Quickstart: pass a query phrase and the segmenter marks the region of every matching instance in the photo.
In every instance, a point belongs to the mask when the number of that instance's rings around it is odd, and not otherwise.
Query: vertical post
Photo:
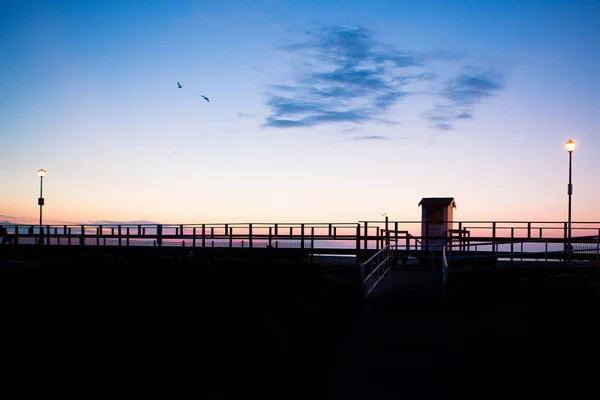
[[[162,246],[162,230],[163,226],[160,224],[158,225],[157,226],[157,231],[156,235],[157,239],[157,243],[159,247]]]
[[[364,224],[364,249],[367,250],[368,248],[368,238],[367,240],[368,234],[368,222],[365,221]]]
[[[121,225],[118,225],[118,246],[121,246],[122,244],[122,240],[121,236],[122,234]]]
[[[249,223],[248,232],[249,244],[249,248],[252,248],[253,246],[253,236],[252,223]]]
[[[192,247],[195,248],[196,246],[196,227],[194,226],[192,230],[192,237],[193,235],[192,242]]]
[[[301,224],[300,228],[301,230],[300,238],[301,242],[300,247],[302,249],[304,249],[304,224]]]
[[[85,226],[83,225],[81,225],[80,240],[80,245],[85,245]]]
[[[570,240],[572,233],[572,222],[571,218],[572,208],[572,196],[573,192],[572,177],[572,151],[573,150],[569,151],[569,171],[568,194],[568,229],[569,247],[570,250]]]
[[[268,242],[268,247],[271,248],[272,246],[272,227],[269,227]]]
[[[315,226],[311,227],[311,249],[314,249],[314,234],[315,228],[313,227]]]
[[[383,240],[380,234],[380,228],[378,225],[376,228],[376,238],[377,236],[376,243],[376,249],[378,250],[380,249],[380,245],[383,241]]]
[[[232,248],[233,246],[233,227],[230,227],[229,230],[229,247]]]
[[[43,179],[45,172],[45,170],[43,174],[39,172],[44,170],[39,170],[38,173],[40,177],[40,196],[38,200],[39,208],[40,206],[39,220],[40,234],[40,238],[39,242],[40,244],[44,244],[43,234],[42,217],[42,211],[44,203],[43,192]]]
[[[129,247],[130,245],[130,229],[128,226],[126,229],[126,246]]]
[[[356,258],[358,261],[358,252],[360,249],[360,224],[357,224],[356,229],[356,246],[357,258]]]
[[[183,236],[184,234],[184,228],[182,224],[180,226],[180,236]]]
[[[514,227],[511,227],[511,243],[510,247],[511,255],[511,264],[513,263],[513,259],[514,245]]]
[[[389,246],[390,244],[390,237],[388,221],[388,217],[386,214],[385,218],[385,222],[386,238],[386,246]]]
[[[274,235],[277,236],[278,236],[278,224],[275,224],[274,227]]]
[[[528,222],[527,225],[527,238],[530,239],[531,237],[531,222]]]
[[[333,227],[333,239],[336,239],[337,237],[337,227]]]
[[[202,224],[202,248],[204,248],[206,244],[205,225],[206,224]]]
[[[493,222],[492,225],[492,241],[493,251],[496,247],[496,222]]]
[[[97,227],[96,244],[98,247],[100,244],[100,237],[102,234],[102,227],[101,225]]]

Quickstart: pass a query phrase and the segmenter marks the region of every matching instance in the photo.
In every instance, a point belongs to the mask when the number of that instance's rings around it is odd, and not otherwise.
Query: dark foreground
[[[394,272],[378,294],[366,303],[359,302],[358,278],[354,267],[254,264],[230,262],[207,265],[184,260],[149,259],[140,264],[133,260],[96,258],[51,262],[37,259],[34,265],[10,263],[0,258],[2,391],[26,395],[55,395],[65,398],[113,397],[145,397],[214,399],[255,397],[268,398],[427,398],[431,397],[524,398],[562,391],[571,398],[596,397],[599,368],[598,289],[588,276],[524,279],[507,277],[490,279],[467,278],[454,282],[451,305],[442,303],[439,272]]]

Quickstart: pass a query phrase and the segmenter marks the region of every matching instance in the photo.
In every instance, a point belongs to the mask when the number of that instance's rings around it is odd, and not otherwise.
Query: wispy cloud
[[[238,113],[238,117],[245,118],[256,118],[256,114],[250,114],[242,113]]]
[[[373,140],[377,141],[382,140],[387,140],[388,138],[384,136],[373,135],[371,136],[357,136],[352,139],[355,140]]]
[[[433,127],[442,130],[449,130],[453,129],[453,123],[458,120],[472,119],[473,115],[471,110],[475,104],[489,97],[491,97],[504,88],[503,78],[498,71],[491,69],[485,69],[472,66],[466,66],[459,74],[450,80],[446,81],[442,89],[438,94],[444,99],[445,104],[438,104],[432,109],[424,113],[424,117],[433,123]]]
[[[96,220],[94,221],[89,221],[85,223],[87,224],[100,225],[142,225],[146,224],[153,225],[160,224],[160,222],[144,220],[123,221],[109,220]]]
[[[419,52],[398,49],[392,45],[376,40],[372,32],[362,27],[325,26],[305,32],[299,42],[279,47],[282,51],[292,53],[302,59],[294,63],[295,72],[289,81],[280,80],[269,87],[266,104],[270,111],[262,126],[283,128],[310,127],[330,123],[363,124],[368,122],[391,123],[390,119],[386,117],[395,105],[411,98],[412,94],[431,92],[423,90],[422,84],[440,84],[440,71],[435,71],[435,61],[456,63],[462,60],[463,55],[445,51]],[[422,114],[438,129],[451,130],[455,121],[472,119],[472,105],[504,89],[502,79],[496,71],[466,65],[458,75],[442,83],[441,89],[434,90],[434,95],[443,100],[440,105]]]
[[[424,69],[427,56],[420,53],[399,50],[374,39],[370,31],[364,28],[324,27],[319,29],[305,33],[306,40],[299,43],[283,46],[282,50],[299,54],[306,58],[302,69],[293,79],[293,83],[286,85],[279,84],[270,86],[267,103],[271,111],[264,124],[266,126],[285,128],[292,127],[307,127],[334,122],[359,123],[370,121],[380,121],[387,110],[410,93],[407,85],[429,79],[433,76]]]

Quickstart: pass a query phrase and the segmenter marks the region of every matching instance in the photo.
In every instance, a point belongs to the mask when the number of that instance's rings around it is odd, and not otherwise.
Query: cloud
[[[438,94],[447,102],[444,105],[438,104],[431,110],[424,113],[424,117],[433,123],[434,128],[442,130],[451,130],[453,127],[452,123],[458,120],[463,120],[472,119],[473,115],[471,109],[475,104],[486,98],[494,96],[498,92],[504,89],[504,84],[502,76],[498,71],[491,69],[485,69],[473,66],[466,66],[459,74],[450,80],[446,81],[442,89]]]
[[[387,140],[388,138],[384,136],[380,136],[374,135],[372,136],[358,136],[353,138],[353,140],[376,140],[374,141],[383,140]]]
[[[504,87],[501,76],[497,71],[490,69],[484,69],[472,66],[467,66],[459,75],[447,82],[441,94],[455,104],[473,104],[485,98],[492,96]]]
[[[245,118],[256,118],[256,114],[252,114],[238,113],[238,117]]]
[[[456,63],[462,61],[464,55],[443,51],[418,52],[398,49],[392,45],[376,40],[371,30],[361,27],[323,26],[302,33],[302,40],[278,48],[283,52],[292,53],[301,59],[293,63],[295,73],[288,80],[280,79],[268,88],[266,104],[270,112],[263,121],[263,127],[291,128],[306,127],[335,123],[358,124],[371,123],[393,123],[388,116],[395,105],[408,100],[415,94],[431,94],[431,86],[436,85],[433,95],[439,99],[434,108],[423,113],[424,118],[430,121],[435,129],[449,130],[457,120],[472,120],[474,105],[504,89],[503,79],[498,71],[465,64],[457,75],[445,81],[441,80],[440,63]],[[430,85],[430,90],[424,90],[423,85]]]
[[[333,26],[320,28],[312,31],[304,32],[305,40],[298,43],[282,46],[281,50],[298,54],[307,60],[299,64],[300,71],[290,84],[278,84],[270,86],[267,103],[271,113],[265,119],[264,126],[281,128],[306,127],[332,123],[350,123],[381,122],[386,111],[411,93],[408,89],[409,84],[432,79],[435,75],[425,71],[414,71],[424,68],[429,55],[407,51],[402,51],[374,39],[371,31],[360,27],[350,28]]]
[[[159,222],[143,220],[125,221],[102,220],[98,220],[94,221],[89,221],[84,224],[101,225],[156,225],[161,223]]]

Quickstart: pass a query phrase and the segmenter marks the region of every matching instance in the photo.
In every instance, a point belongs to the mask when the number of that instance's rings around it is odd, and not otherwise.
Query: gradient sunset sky
[[[600,221],[600,2],[575,0],[369,1],[196,1],[108,0],[64,1],[4,0],[0,4],[0,222],[35,223],[38,217],[39,168],[46,169],[44,223],[141,220],[171,223],[249,222],[350,222],[379,219],[384,212],[393,220],[419,220],[421,197],[455,197],[455,220],[567,220],[568,155],[564,143],[571,138],[578,143],[573,156],[573,221]]]

